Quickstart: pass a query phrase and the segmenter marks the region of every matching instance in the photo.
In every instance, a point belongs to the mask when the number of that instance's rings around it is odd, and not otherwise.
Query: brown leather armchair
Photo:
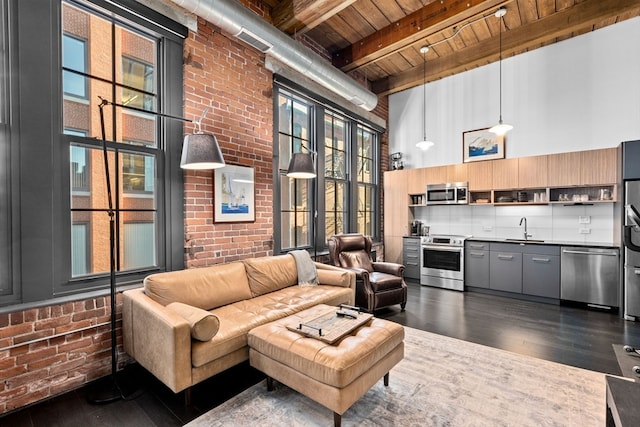
[[[405,267],[401,264],[386,262],[373,262],[370,255],[372,244],[370,237],[353,233],[336,235],[330,237],[328,241],[330,260],[332,265],[351,270],[356,273],[356,305],[370,312],[377,309],[400,303],[402,312],[405,308],[407,299],[407,287],[403,277]]]

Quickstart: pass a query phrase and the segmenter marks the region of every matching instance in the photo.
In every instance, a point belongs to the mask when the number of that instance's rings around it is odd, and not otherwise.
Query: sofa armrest
[[[326,264],[315,262],[316,267],[318,274],[319,283],[324,284],[351,288],[355,294],[356,284],[356,276],[355,272],[342,268]]]
[[[405,269],[405,266],[401,264],[389,262],[373,262],[373,267],[376,272],[386,273],[402,277]]]
[[[139,288],[123,292],[123,338],[125,351],[144,367],[176,393],[192,386],[191,340],[190,325],[184,318],[146,296],[143,289]]]

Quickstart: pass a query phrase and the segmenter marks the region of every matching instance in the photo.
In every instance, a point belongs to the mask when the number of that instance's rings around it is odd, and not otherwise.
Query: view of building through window
[[[94,7],[90,9],[83,4],[67,1],[62,6],[63,51],[62,55],[63,105],[64,134],[79,137],[71,139],[69,148],[71,199],[71,268],[73,277],[109,272],[109,220],[99,111],[100,97],[119,104],[155,111],[158,97],[157,80],[157,39],[140,31],[135,25],[110,19],[108,14]],[[157,193],[156,189],[157,157],[161,154],[158,142],[157,116],[143,112],[108,105],[104,107],[105,125],[116,224],[117,270],[126,270],[157,266]]]

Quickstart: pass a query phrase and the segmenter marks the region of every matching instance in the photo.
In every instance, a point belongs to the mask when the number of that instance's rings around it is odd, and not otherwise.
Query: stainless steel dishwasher
[[[562,247],[561,256],[561,300],[581,302],[597,308],[614,308],[619,306],[618,298],[619,280],[619,250],[615,248]]]

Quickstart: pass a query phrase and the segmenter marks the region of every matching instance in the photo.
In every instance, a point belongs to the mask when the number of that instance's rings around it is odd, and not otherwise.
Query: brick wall
[[[272,204],[273,188],[272,119],[273,115],[272,74],[264,68],[264,56],[257,51],[221,34],[219,30],[207,22],[200,20],[197,34],[191,33],[185,43],[185,102],[184,111],[186,117],[199,117],[204,108],[210,108],[203,122],[203,131],[212,133],[216,136],[227,164],[254,168],[256,216],[255,223],[215,223],[213,211],[213,173],[209,171],[185,171],[185,238],[186,266],[190,268],[229,262],[243,258],[271,255],[273,250],[273,213]],[[186,132],[193,131],[187,127]]]
[[[243,258],[271,255],[273,251],[273,179],[272,168],[273,108],[272,75],[264,66],[264,55],[231,38],[222,35],[218,29],[200,19],[197,34],[190,33],[184,48],[184,117],[197,119],[208,106],[209,111],[203,122],[203,131],[216,134],[227,164],[253,167],[255,172],[256,221],[249,223],[215,223],[213,213],[213,172],[186,171],[184,176],[185,196],[185,263],[188,268],[224,263]],[[101,297],[0,315],[0,378],[0,414],[8,412],[73,389],[110,373],[109,297]],[[388,168],[388,138],[383,134],[381,169]],[[121,346],[120,327],[118,323],[118,349],[120,365],[131,362]],[[388,106],[386,98],[381,100],[375,112],[386,119]],[[261,2],[250,1],[246,6],[264,16]],[[185,124],[185,133],[194,131],[190,124]],[[120,323],[120,295],[118,295],[118,319]],[[85,328],[78,332],[64,333]]]
[[[109,297],[98,298],[32,309],[6,314],[0,314],[0,348],[6,348],[0,352],[0,414],[7,412],[79,387],[86,383],[111,373],[111,354]],[[119,328],[117,328],[119,359],[120,366],[130,362],[130,358],[123,352]],[[119,294],[116,306],[121,306],[121,298]],[[120,311],[118,307],[118,325],[120,325]]]

